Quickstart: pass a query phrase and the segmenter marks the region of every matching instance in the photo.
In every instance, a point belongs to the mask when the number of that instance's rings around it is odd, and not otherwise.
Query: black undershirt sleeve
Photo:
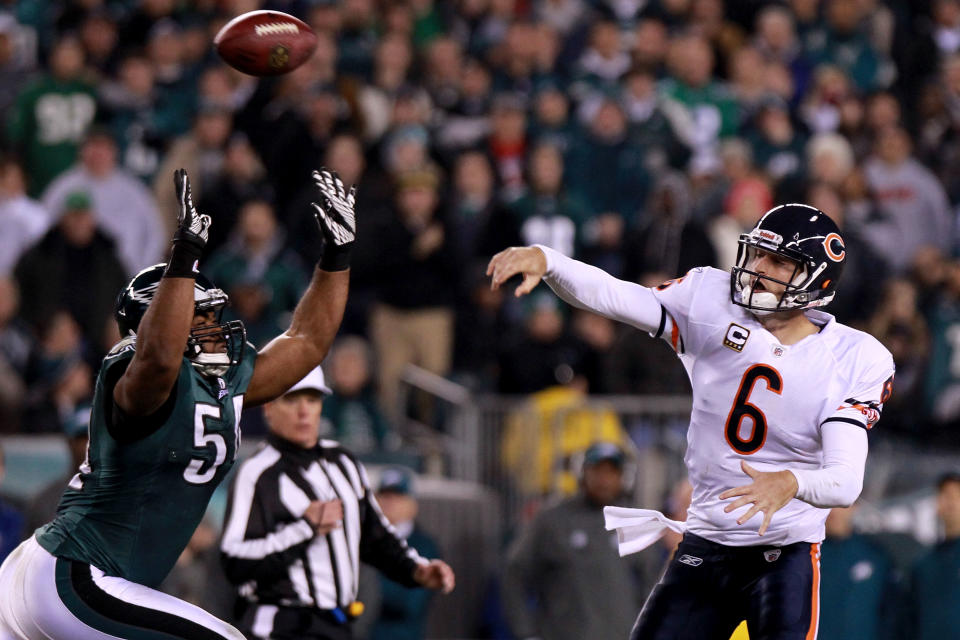
[[[126,413],[114,400],[113,392],[115,385],[126,369],[129,364],[130,360],[125,362],[117,363],[105,373],[104,388],[105,415],[108,432],[119,443],[132,443],[148,436],[156,431],[165,424],[171,414],[176,401],[178,383],[175,382],[168,397],[160,407],[151,414],[144,416],[132,416]]]

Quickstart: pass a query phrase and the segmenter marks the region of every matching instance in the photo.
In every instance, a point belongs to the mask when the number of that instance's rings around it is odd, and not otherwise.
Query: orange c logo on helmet
[[[830,233],[824,238],[823,245],[827,256],[832,260],[836,262],[841,262],[845,256],[845,248],[841,236],[836,233]],[[834,251],[834,245],[839,246],[839,251]]]

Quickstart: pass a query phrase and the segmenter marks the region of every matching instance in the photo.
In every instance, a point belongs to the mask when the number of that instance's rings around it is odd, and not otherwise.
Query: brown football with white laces
[[[214,44],[219,55],[226,63],[244,73],[256,76],[274,76],[289,72],[302,64],[312,55],[317,45],[317,37],[309,25],[295,17],[278,11],[258,10],[240,15],[228,22],[215,37]]]

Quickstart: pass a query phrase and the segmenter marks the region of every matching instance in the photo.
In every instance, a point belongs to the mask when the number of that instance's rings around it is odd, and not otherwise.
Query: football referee
[[[423,559],[396,534],[376,503],[364,466],[336,442],[319,439],[322,397],[329,392],[319,366],[281,397],[263,407],[270,434],[259,450],[240,466],[231,486],[220,553],[227,577],[238,586],[238,624],[249,638],[350,640],[352,621],[362,613],[362,604],[356,601],[360,561],[373,565],[390,578],[408,587],[423,587],[450,592],[456,583],[453,571],[444,561]]]

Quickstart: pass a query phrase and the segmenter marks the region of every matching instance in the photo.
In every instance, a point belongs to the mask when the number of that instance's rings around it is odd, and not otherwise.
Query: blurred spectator
[[[42,200],[44,205],[53,215],[64,210],[69,196],[81,192],[86,193],[90,201],[89,206],[95,217],[96,225],[116,243],[116,251],[123,265],[119,275],[122,279],[161,259],[168,236],[161,220],[175,220],[176,205],[163,210],[167,215],[161,216],[150,193],[139,179],[117,166],[117,148],[115,140],[109,132],[100,128],[92,128],[81,146],[79,163],[56,179],[45,191]],[[171,182],[172,170],[165,178]],[[113,289],[114,295],[122,286]]]
[[[55,42],[49,58],[49,73],[44,74],[23,89],[10,112],[9,133],[10,142],[23,160],[25,171],[29,177],[28,192],[33,197],[39,196],[53,179],[74,164],[79,147],[96,114],[96,101],[93,87],[85,78],[85,61],[83,48],[75,37],[65,36]]]
[[[428,611],[432,593],[424,589],[407,589],[381,574],[379,579],[380,605],[373,627],[369,636],[370,640],[422,640],[425,636]],[[413,484],[412,472],[402,467],[387,467],[381,471],[376,497],[383,513],[392,525],[398,536],[402,538],[424,558],[438,557],[441,553],[435,540],[419,526],[416,520],[419,507]]]
[[[117,21],[110,12],[102,7],[90,10],[79,25],[79,36],[85,51],[87,64],[101,79],[115,71],[117,48],[119,37]]]
[[[793,104],[794,99],[805,94],[810,80],[812,65],[803,55],[803,48],[795,29],[794,16],[787,7],[769,3],[758,12],[756,20],[756,33],[754,44],[769,62],[782,64],[789,70],[793,87],[793,95],[783,97]]]
[[[858,228],[848,223],[848,208],[837,189],[826,183],[818,182],[811,185],[802,201],[824,212],[836,223],[842,234],[847,255],[844,267],[844,276],[838,285],[836,297],[826,310],[845,324],[861,327],[880,305],[883,289],[876,284],[886,281],[889,274],[885,263],[864,240]]]
[[[918,435],[924,431],[921,420],[930,413],[929,398],[924,407],[918,411],[917,398],[923,396],[927,376],[930,376],[929,385],[938,391],[943,383],[937,377],[928,373],[928,358],[931,354],[931,333],[923,316],[919,311],[917,287],[910,281],[902,278],[894,278],[886,281],[881,290],[883,296],[873,315],[864,328],[889,349],[897,366],[897,374],[894,387],[895,392],[884,405],[884,431],[898,432]],[[942,355],[934,357],[944,374]],[[938,328],[938,341],[944,337]]]
[[[170,97],[156,87],[154,67],[142,53],[132,53],[123,58],[119,65],[117,81],[106,79],[100,84],[99,93],[103,112],[102,119],[110,128],[116,140],[120,141],[120,165],[144,181],[149,181],[154,177],[170,137],[179,133],[180,120],[179,107],[171,103]]]
[[[503,248],[520,242],[518,223],[512,212],[523,204],[524,198],[513,205],[513,210],[505,208],[497,198],[495,178],[488,156],[479,151],[469,151],[458,155],[454,166],[452,190],[448,202],[448,217],[454,242],[465,259],[472,263],[485,264],[489,257]],[[558,161],[562,168],[562,157]],[[537,181],[534,176],[530,182]]]
[[[806,160],[808,177],[812,180],[829,184],[839,188],[854,169],[855,159],[851,145],[842,135],[835,133],[820,133],[811,137],[806,146]]]
[[[530,296],[521,303],[524,308],[524,325],[522,333],[501,339],[499,359],[499,392],[507,394],[529,394],[557,385],[575,384],[582,390],[586,391],[585,365],[586,345],[572,335],[566,326],[565,319],[554,297],[543,291]]]
[[[592,25],[588,45],[577,63],[575,72],[576,78],[570,89],[575,98],[582,100],[595,93],[610,94],[616,90],[621,79],[630,68],[631,60],[621,43],[620,30],[614,21],[599,20]]]
[[[90,358],[88,344],[75,320],[65,310],[56,310],[38,329],[38,346],[31,361],[28,374],[30,384],[29,391],[25,400],[23,422],[32,433],[61,432],[65,421],[75,412],[80,405],[91,400],[93,388],[92,370],[84,358]]]
[[[625,263],[623,276],[627,279],[638,282],[653,274],[658,282],[683,275],[692,268],[699,266],[711,266],[717,263],[716,253],[710,240],[702,226],[692,219],[692,202],[689,182],[681,172],[665,171],[657,179],[635,230],[630,233],[625,244]]]
[[[957,575],[960,570],[960,473],[955,472],[942,475],[937,484],[937,515],[943,526],[944,539],[918,560],[913,570],[909,606],[913,616],[913,623],[910,627],[911,637],[917,640],[937,640],[953,636],[960,625],[960,592],[957,588]]]
[[[730,81],[730,89],[738,104],[740,122],[745,122],[755,117],[768,93],[765,74],[765,62],[762,54],[758,49],[748,46],[737,49],[733,52],[730,59],[728,74]]]
[[[826,537],[821,546],[820,616],[818,637],[822,640],[894,640],[899,627],[899,618],[903,604],[903,594],[892,563],[882,548],[866,536],[855,532],[853,521],[856,506],[831,509],[826,521]]]
[[[453,343],[453,307],[462,259],[456,252],[444,220],[440,216],[439,175],[430,169],[409,172],[398,177],[394,217],[379,228],[370,230],[371,246],[377,247],[378,255],[369,257],[376,262],[379,302],[372,310],[370,320],[371,335],[379,361],[379,388],[381,404],[390,416],[397,417],[399,397],[399,380],[404,367],[411,362],[439,375],[445,375],[450,369]]]
[[[23,535],[23,516],[18,509],[0,496],[0,563],[21,543]],[[0,443],[0,485],[2,485],[6,470],[5,461],[5,453]]]
[[[114,242],[102,231],[93,212],[93,201],[85,191],[72,191],[64,198],[58,222],[42,239],[22,256],[15,269],[15,275],[21,292],[30,292],[21,300],[21,311],[25,320],[35,327],[41,326],[60,308],[66,309],[81,326],[83,334],[98,345],[103,343],[102,334],[113,310],[116,293],[125,287],[126,271],[119,260]]]
[[[464,61],[463,74],[459,91],[459,100],[455,106],[444,114],[436,124],[437,128],[435,132],[436,145],[439,153],[446,156],[481,146],[490,129],[489,110],[490,112],[492,78],[489,69],[476,59],[471,58]]]
[[[211,217],[213,221],[207,246],[207,255],[211,255],[214,250],[223,245],[233,230],[239,217],[242,206],[251,200],[273,201],[273,189],[266,179],[266,169],[246,136],[241,133],[235,133],[228,140],[224,149],[222,170],[214,176],[214,182],[207,184],[202,197],[195,196],[198,210]],[[294,239],[287,237],[288,244],[295,244]],[[311,189],[311,197],[315,197],[315,189]]]
[[[49,213],[41,204],[26,195],[26,179],[21,166],[13,159],[7,158],[0,161],[0,226],[3,230],[3,240],[0,244],[0,276],[10,273],[23,252],[34,244],[36,240],[44,234],[51,222]]]
[[[538,87],[533,99],[531,110],[530,135],[531,141],[535,144],[548,143],[558,147],[564,153],[569,150],[574,138],[574,129],[570,119],[570,99],[561,86],[551,82],[543,82]]]
[[[750,143],[756,166],[774,183],[795,177],[802,171],[805,162],[804,153],[806,138],[793,124],[787,103],[777,96],[767,95],[759,104],[752,126],[748,130],[746,138]]]
[[[7,122],[8,112],[25,84],[30,79],[36,63],[36,40],[25,36],[26,29],[17,22],[16,18],[8,13],[2,13],[0,17],[0,121]]]
[[[889,86],[893,79],[893,70],[889,62],[874,48],[867,35],[860,30],[861,21],[865,16],[862,3],[855,0],[832,0],[824,6],[826,23],[805,34],[804,41],[805,53],[814,65],[829,63],[839,65],[842,69],[853,81],[859,90],[864,92]]]
[[[234,316],[242,320],[247,332],[247,339],[260,348],[290,324],[287,315],[292,312],[308,284],[308,275],[298,256],[284,246],[285,234],[278,224],[273,207],[264,200],[250,200],[241,207],[237,224],[226,243],[208,258],[204,267],[207,274],[230,296],[231,304],[226,310],[227,315]]]
[[[668,27],[663,21],[655,17],[643,17],[637,24],[633,34],[633,41],[631,55],[634,64],[652,69],[658,78],[662,77],[670,43]]]
[[[168,97],[171,108],[180,107],[175,113],[177,117],[176,133],[185,132],[189,126],[192,113],[197,106],[196,70],[188,68],[184,63],[183,30],[177,22],[169,18],[164,18],[153,22],[145,38],[137,41],[137,46],[146,46],[146,53],[154,69],[156,84],[161,93]],[[147,0],[148,4],[152,2],[166,2],[170,0]]]
[[[465,270],[464,283],[457,309],[454,352],[454,370],[457,381],[473,389],[492,392],[497,389],[499,373],[497,348],[491,349],[491,345],[499,346],[513,329],[508,310],[509,305],[502,289],[492,290],[485,272],[485,264],[475,265]],[[519,243],[508,243],[513,246]]]
[[[614,213],[625,219],[630,219],[643,201],[649,188],[649,177],[644,167],[644,150],[635,145],[629,138],[625,113],[617,102],[611,99],[603,99],[592,111],[587,127],[574,143],[569,154],[566,174],[570,191],[582,201],[591,215]]]
[[[524,164],[528,143],[526,135],[527,121],[524,99],[518,94],[501,93],[494,97],[491,112],[491,132],[487,142],[488,151],[492,159],[504,201],[511,202],[522,194],[524,187]]]
[[[937,174],[947,190],[952,203],[960,202],[960,181],[956,180],[960,172],[960,110],[960,54],[954,54],[944,61],[937,77],[922,89],[918,100],[916,116],[918,120],[916,144],[918,157]]]
[[[338,46],[340,50],[338,58],[338,71],[343,74],[369,78],[373,58],[378,38],[376,21],[378,17],[374,0],[348,0],[340,4],[341,27],[338,36]]]
[[[686,166],[690,156],[690,150],[679,138],[674,129],[674,124],[668,116],[659,98],[656,87],[656,75],[651,68],[643,66],[634,66],[624,77],[620,99],[627,118],[629,134],[632,143],[644,152],[643,163],[644,168],[654,174],[665,169],[667,165],[679,170]]]
[[[20,425],[20,412],[26,396],[26,378],[31,357],[35,348],[34,340],[29,330],[18,317],[20,299],[19,290],[15,281],[8,276],[0,275],[0,431],[6,432],[17,431]]]
[[[708,166],[717,162],[718,140],[734,133],[738,124],[737,104],[727,88],[713,79],[715,61],[713,51],[703,38],[692,34],[674,38],[671,42],[668,61],[672,77],[662,81],[661,93],[667,104],[666,108],[672,112],[676,110],[675,118],[685,124],[677,132],[695,152],[691,162],[696,166]]]
[[[842,120],[842,106],[852,98],[853,91],[848,78],[841,69],[829,64],[825,64],[816,68],[812,81],[812,86],[805,96],[798,109],[800,118],[809,130],[814,134],[835,132],[840,128]]]
[[[161,212],[172,212],[177,210],[176,190],[170,188],[171,177],[176,169],[184,168],[191,177],[193,197],[197,203],[204,198],[206,192],[223,172],[225,160],[225,149],[232,130],[232,113],[227,107],[215,104],[200,105],[190,132],[174,140],[155,175],[152,186],[154,198]],[[168,232],[173,233],[176,218],[170,214],[162,217],[166,224]]]
[[[946,252],[954,249],[954,218],[943,187],[932,173],[911,156],[911,143],[906,131],[897,127],[892,127],[878,133],[874,154],[866,163],[864,169],[868,184],[878,203],[879,220],[871,220],[869,226],[863,230],[864,237],[879,254],[885,258],[893,271],[903,273],[915,252],[923,246],[935,246]]]
[[[424,53],[424,67],[423,84],[429,95],[434,107],[444,111],[451,111],[459,101],[461,79],[463,75],[463,58],[460,45],[455,39],[448,37],[438,37],[430,42]]]
[[[86,459],[89,433],[88,427],[91,410],[90,404],[80,404],[75,410],[64,415],[62,421],[62,431],[68,454],[68,465],[63,474],[43,487],[40,492],[33,496],[29,507],[26,512],[26,522],[25,535],[31,535],[38,528],[51,521],[55,514],[64,490],[77,475]]]
[[[581,231],[589,217],[585,203],[565,188],[563,158],[559,149],[548,143],[538,144],[531,152],[528,163],[528,175],[529,188],[525,194],[510,205],[515,220],[514,224],[519,230],[519,240],[523,245],[543,244],[570,257],[576,256],[582,244]],[[498,250],[510,245],[500,245]]]
[[[766,179],[755,170],[750,146],[740,138],[732,138],[722,143],[721,152],[724,180],[728,186],[724,197],[722,215],[715,217],[708,227],[708,232],[717,256],[716,266],[724,270],[728,269],[736,263],[739,236],[753,228],[762,215],[773,206],[773,194]]]
[[[197,527],[170,572],[157,589],[196,606],[218,617],[228,619],[232,616],[234,599],[233,589],[220,567],[218,542],[219,530],[205,517]]]
[[[632,480],[624,452],[616,443],[596,441],[583,454],[577,494],[539,512],[510,547],[503,578],[502,599],[514,637],[550,640],[627,637],[638,610],[656,580],[660,562],[654,549],[620,559],[615,546],[615,536],[603,529],[602,508],[607,505],[629,505],[628,488]]]
[[[359,136],[347,133],[336,135],[327,146],[320,164],[336,171],[346,185],[358,185],[356,205],[358,230],[354,261],[351,270],[350,294],[341,327],[341,332],[367,334],[367,321],[370,307],[376,297],[378,267],[376,263],[380,249],[376,242],[376,230],[384,225],[393,215],[390,206],[393,195],[391,179],[376,164],[368,165]],[[311,182],[292,201],[282,218],[288,231],[288,242],[300,255],[304,264],[313,264],[321,254],[323,245],[322,234],[316,233],[316,221],[311,203],[317,200],[316,186]]]
[[[930,335],[930,358],[926,374],[925,391],[927,409],[937,428],[930,436],[944,442],[960,445],[960,433],[956,430],[960,422],[960,363],[958,347],[954,337],[960,328],[960,262],[951,259],[946,266],[946,278],[939,288],[939,294],[927,313]]]
[[[390,426],[377,400],[374,390],[372,370],[373,356],[369,343],[360,336],[347,336],[338,340],[332,349],[329,358],[329,379],[332,392],[328,392],[323,405],[323,416],[332,428],[332,433],[324,435],[339,442],[352,451],[360,455],[370,454],[388,448],[394,448],[397,443],[392,441]]]
[[[371,142],[378,140],[386,131],[390,123],[390,118],[396,93],[407,83],[413,56],[410,43],[401,33],[387,33],[380,39],[375,52],[373,73],[370,81],[359,90],[358,102],[364,125],[363,134],[364,141]]]

